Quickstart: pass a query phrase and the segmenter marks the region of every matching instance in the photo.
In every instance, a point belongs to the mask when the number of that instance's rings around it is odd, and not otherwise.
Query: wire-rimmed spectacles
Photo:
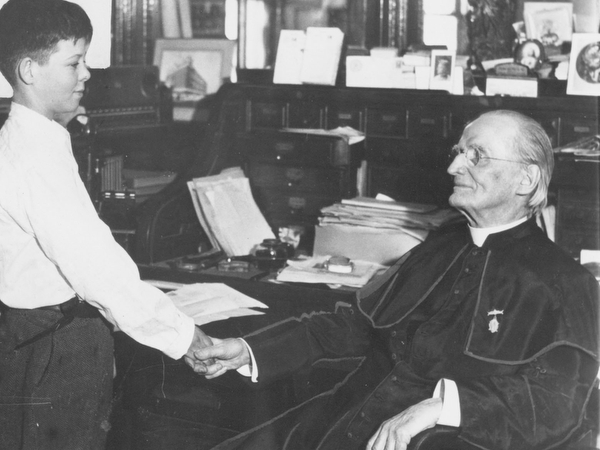
[[[449,160],[450,164],[459,154],[463,154],[471,166],[475,166],[483,159],[496,160],[521,164],[525,164],[524,162],[513,160],[491,157],[482,155],[481,149],[476,146],[470,146],[462,149],[459,145],[454,145],[451,150],[449,156]]]

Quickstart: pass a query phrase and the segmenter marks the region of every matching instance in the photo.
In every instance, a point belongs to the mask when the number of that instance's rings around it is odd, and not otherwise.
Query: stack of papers
[[[317,283],[322,283],[332,285],[340,285],[354,287],[361,287],[367,284],[370,279],[384,266],[374,263],[363,261],[353,260],[353,270],[349,273],[338,273],[327,270],[325,263],[330,256],[315,256],[315,257],[299,260],[289,260],[287,265],[276,277],[277,281],[290,282]]]
[[[363,197],[358,197],[351,199],[344,199],[339,203],[323,208],[319,220],[320,226],[335,225],[360,226],[375,229],[402,231],[420,240],[424,240],[430,230],[434,230],[446,224],[464,220],[463,216],[456,210],[440,208],[434,205],[400,202]]]
[[[187,315],[193,318],[196,325],[202,325],[208,323],[233,317],[237,317],[263,314],[265,313],[251,308],[268,308],[268,306],[224,284],[218,283],[197,283],[183,286],[167,293],[177,308]]]
[[[214,248],[223,250],[227,256],[238,256],[247,255],[265,239],[275,239],[274,234],[252,197],[249,181],[245,176],[240,167],[223,170],[222,174],[194,179],[188,183],[194,206],[199,220]]]

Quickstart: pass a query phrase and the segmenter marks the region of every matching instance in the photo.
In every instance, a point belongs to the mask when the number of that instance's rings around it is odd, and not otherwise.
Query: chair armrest
[[[425,430],[413,437],[410,442],[407,450],[460,450],[470,448],[474,448],[458,439],[460,428],[441,425],[437,425]]]

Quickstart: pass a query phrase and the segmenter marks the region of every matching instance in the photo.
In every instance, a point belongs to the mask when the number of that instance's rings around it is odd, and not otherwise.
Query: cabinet
[[[197,158],[186,173],[180,177],[181,181],[212,173],[231,166],[245,167],[258,203],[273,228],[295,223],[316,224],[319,209],[326,202],[352,195],[359,155],[364,162],[364,193],[372,198],[381,192],[399,201],[429,203],[445,207],[453,184],[446,171],[449,150],[458,140],[465,125],[483,112],[496,109],[509,109],[519,111],[538,120],[546,130],[556,147],[598,132],[598,98],[573,96],[528,98],[455,96],[439,91],[422,91],[295,85],[267,85],[239,83],[226,85],[217,93]],[[165,214],[164,223],[170,222],[163,207],[191,208],[187,186],[180,184],[147,207],[138,232],[140,255],[143,260],[169,259],[158,254],[175,258],[168,240],[157,233],[163,220],[156,215]],[[350,157],[350,162],[339,165],[333,162],[328,144],[323,142],[313,144],[281,143],[283,128],[314,128],[333,129],[339,126],[350,126],[365,133],[364,149]],[[559,242],[574,254],[578,251],[566,237],[570,226],[565,222],[564,209],[566,190],[556,192],[559,199]],[[178,223],[168,235],[170,242],[186,241],[184,230],[197,228],[190,224]],[[597,223],[586,219],[585,226],[590,230],[597,229]],[[565,174],[566,179],[584,177]],[[314,150],[319,145],[325,146],[323,151]],[[597,198],[584,205],[593,205]]]
[[[552,184],[557,196],[557,213],[556,242],[565,249],[575,258],[579,257],[581,249],[600,249],[600,160],[583,159],[573,155],[557,156],[555,171]]]
[[[301,133],[270,131],[259,131],[244,134],[236,141],[235,148],[251,182],[255,199],[268,222],[274,229],[291,225],[308,229],[317,222],[321,208],[357,195],[357,172],[362,156],[362,144],[349,145],[347,141],[338,136],[320,136]]]

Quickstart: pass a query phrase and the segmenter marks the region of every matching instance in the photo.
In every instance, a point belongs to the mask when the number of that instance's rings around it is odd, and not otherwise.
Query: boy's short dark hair
[[[83,38],[89,43],[92,39],[93,29],[89,17],[79,5],[65,0],[9,0],[0,10],[0,70],[10,84],[16,86],[17,66],[24,57],[29,57],[41,64],[46,63],[59,41],[66,40],[76,41]]]

